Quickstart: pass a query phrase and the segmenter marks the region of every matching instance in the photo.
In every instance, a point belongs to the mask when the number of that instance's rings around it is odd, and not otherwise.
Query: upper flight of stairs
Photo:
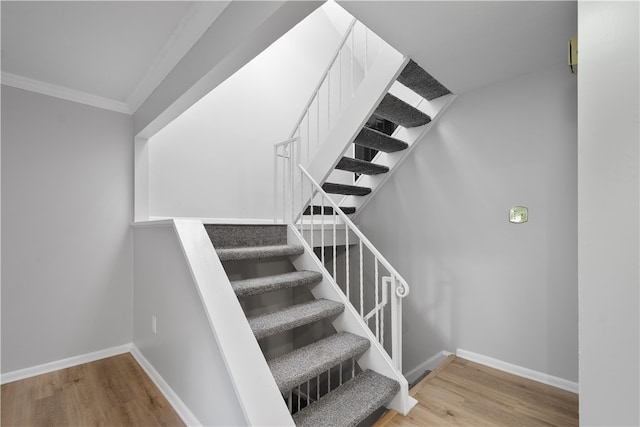
[[[248,225],[205,225],[207,232],[246,314],[248,322],[264,353],[275,381],[289,407],[296,426],[356,426],[391,400],[401,390],[398,382],[371,370],[360,370],[357,361],[371,346],[369,339],[344,331],[337,331],[324,323],[322,336],[310,343],[296,344],[294,339],[290,349],[282,354],[270,355],[269,339],[278,339],[282,348],[282,337],[292,336],[297,329],[332,320],[343,314],[345,307],[341,302],[313,298],[307,288],[315,286],[322,281],[322,274],[316,271],[295,271],[288,258],[299,256],[304,250],[301,246],[287,245],[287,226],[279,225],[266,226]],[[286,292],[280,298],[280,306],[255,307],[278,292]],[[275,263],[287,265],[288,272],[262,273]],[[294,296],[288,299],[288,291]]]
[[[392,123],[394,129],[398,126],[409,128],[421,127],[429,123],[433,118],[390,93],[386,93],[373,113],[372,118]],[[451,92],[411,59],[396,80],[428,101],[450,94]],[[385,133],[365,125],[358,134],[353,142],[357,146],[364,147],[375,152],[392,153],[403,151],[408,148],[408,144]],[[334,169],[343,171],[366,175],[378,175],[388,173],[390,169],[386,166],[377,164],[367,160],[348,157],[342,157]],[[363,197],[368,195],[372,192],[372,188],[333,182],[324,182],[323,189],[328,193]],[[351,206],[341,208],[346,214],[355,213],[356,208]],[[304,215],[309,215],[311,211],[307,210]],[[319,213],[314,210],[314,215]]]

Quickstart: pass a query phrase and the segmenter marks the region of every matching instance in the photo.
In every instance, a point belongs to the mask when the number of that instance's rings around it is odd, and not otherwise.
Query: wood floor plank
[[[375,426],[397,427],[422,425],[457,426],[578,426],[578,395],[478,364],[451,355],[447,360],[411,390],[410,394],[418,400],[418,405],[405,417],[394,411],[389,411]]]
[[[2,385],[1,390],[1,418],[1,426],[185,426],[168,402],[129,353]]]

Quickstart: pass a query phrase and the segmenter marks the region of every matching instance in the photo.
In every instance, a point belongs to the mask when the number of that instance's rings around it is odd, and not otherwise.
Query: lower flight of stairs
[[[278,387],[289,407],[297,426],[356,426],[391,400],[401,388],[398,382],[370,370],[361,371],[356,362],[371,347],[368,339],[348,332],[331,330],[324,337],[275,357],[267,357],[267,363]],[[271,263],[300,255],[304,252],[303,246],[287,245],[287,225],[205,225],[207,232],[225,269],[230,276],[230,282],[241,303],[248,298],[275,293],[281,290],[316,286],[323,280],[322,274],[316,271],[291,271],[245,278],[236,278],[242,271],[261,272],[260,263]],[[248,316],[249,325],[264,351],[263,340],[321,321],[343,315],[344,307],[342,303],[330,300],[313,298],[307,301],[272,309]]]
[[[431,121],[431,117],[388,92],[376,108],[369,122],[377,120],[390,122],[392,130],[400,126],[407,128],[412,128],[426,125]],[[451,92],[411,59],[396,80],[429,101],[445,95]],[[402,151],[408,148],[408,144],[385,133],[365,125],[361,130],[353,142],[357,146],[364,147],[378,152],[391,153]],[[377,175],[389,172],[389,168],[363,159],[356,159],[348,157],[342,157],[334,169],[366,175]],[[327,182],[322,185],[326,193],[365,197],[372,192],[372,188],[339,183]],[[340,207],[347,214],[355,213],[355,207]],[[311,212],[308,209],[304,214],[308,216]],[[314,215],[320,213],[314,211]]]

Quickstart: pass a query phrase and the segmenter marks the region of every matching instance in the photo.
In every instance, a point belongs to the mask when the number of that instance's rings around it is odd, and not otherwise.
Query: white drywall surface
[[[460,348],[571,381],[578,379],[577,220],[577,142],[576,79],[562,63],[533,73],[460,95],[360,215],[359,221],[365,233],[410,284],[411,292],[403,304],[404,326],[404,371],[409,372],[443,349],[452,352]],[[518,205],[529,207],[529,222],[515,225],[508,221],[508,209]]]
[[[272,218],[273,168],[273,144],[287,139],[336,48],[341,37],[323,11],[319,9],[239,71],[149,140],[149,216],[154,217],[264,218]]]
[[[9,372],[129,343],[132,338],[133,247],[130,227],[133,211],[133,174],[132,121],[130,116],[13,88],[2,85],[2,373]]]
[[[580,376],[580,424],[587,426],[623,426],[640,425],[640,181],[639,175],[640,137],[639,123],[640,111],[640,6],[638,2],[579,2],[578,17],[578,72],[579,224]]]

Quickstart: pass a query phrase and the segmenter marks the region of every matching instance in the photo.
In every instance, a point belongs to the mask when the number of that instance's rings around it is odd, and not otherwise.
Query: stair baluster
[[[277,145],[276,155],[283,160],[282,173],[275,175],[284,182],[287,188],[283,189],[284,197],[278,199],[287,209],[276,209],[284,215],[275,222],[294,224],[296,229],[312,249],[317,249],[317,255],[328,274],[356,308],[364,322],[369,326],[376,339],[390,356],[396,368],[401,367],[401,308],[402,300],[408,293],[409,288],[406,282],[353,223],[337,204],[300,164],[295,165],[296,170],[292,172],[292,164],[300,158],[300,139],[296,137]],[[385,323],[391,326],[387,332],[391,337],[391,341],[385,341]],[[338,249],[344,246],[344,262],[339,260]],[[351,293],[352,278],[357,285],[357,293]],[[278,189],[282,186],[280,182],[273,186]],[[337,232],[340,228],[344,229],[344,234]],[[351,249],[357,250],[352,257]],[[303,215],[306,210],[310,215]],[[316,214],[320,214],[320,218],[316,218]],[[387,298],[387,292],[392,296]],[[390,311],[386,305],[391,305]]]

